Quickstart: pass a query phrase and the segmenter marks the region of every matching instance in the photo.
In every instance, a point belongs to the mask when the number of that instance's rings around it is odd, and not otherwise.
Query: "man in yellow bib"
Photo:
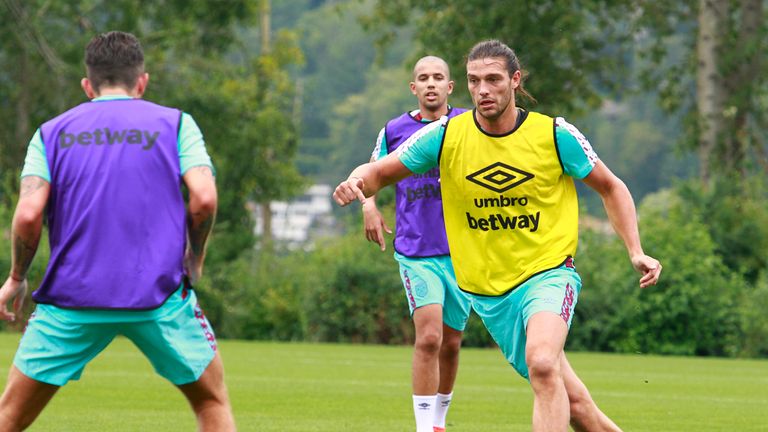
[[[356,168],[334,191],[334,200],[341,205],[364,200],[382,187],[414,174],[439,166],[446,230],[452,259],[459,287],[471,295],[473,306],[515,371],[529,380],[534,393],[533,431],[566,431],[569,423],[578,431],[619,431],[619,427],[599,409],[569,363],[563,349],[582,283],[573,262],[578,236],[578,206],[573,177],[581,180],[600,194],[610,221],[625,244],[633,267],[641,273],[640,288],[656,284],[662,269],[659,262],[642,251],[634,203],[626,185],[601,162],[584,136],[562,118],[554,118],[516,108],[515,95],[529,96],[523,88],[521,66],[513,50],[498,40],[477,43],[467,57],[467,80],[476,109],[461,115],[432,122],[386,158]]]

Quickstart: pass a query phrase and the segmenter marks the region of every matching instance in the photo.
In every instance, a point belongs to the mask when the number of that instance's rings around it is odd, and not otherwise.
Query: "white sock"
[[[415,432],[433,432],[433,421],[435,409],[435,403],[436,397],[435,395],[427,396],[421,396],[413,395],[413,405],[417,428]]]
[[[436,397],[435,409],[434,416],[434,426],[445,428],[446,418],[447,414],[452,398],[453,392],[446,394],[438,393]]]

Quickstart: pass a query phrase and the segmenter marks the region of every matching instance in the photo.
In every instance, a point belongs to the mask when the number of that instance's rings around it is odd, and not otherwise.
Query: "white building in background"
[[[274,241],[285,244],[289,249],[312,248],[312,239],[334,234],[331,195],[333,191],[331,185],[317,184],[310,187],[304,194],[290,201],[274,201],[270,203],[272,218],[272,234]],[[256,220],[255,229],[256,235],[261,236],[263,228],[260,207],[255,206],[254,215]]]

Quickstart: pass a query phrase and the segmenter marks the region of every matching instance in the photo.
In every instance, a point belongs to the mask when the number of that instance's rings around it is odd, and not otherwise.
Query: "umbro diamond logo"
[[[496,162],[467,176],[466,179],[483,187],[498,193],[502,193],[534,178],[534,175],[519,169],[500,162]]]

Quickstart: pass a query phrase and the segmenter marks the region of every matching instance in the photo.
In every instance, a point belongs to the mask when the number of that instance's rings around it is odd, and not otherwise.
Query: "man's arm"
[[[615,231],[622,239],[626,247],[632,263],[635,269],[644,275],[640,278],[640,287],[642,288],[656,284],[662,269],[661,264],[655,259],[644,254],[640,240],[635,207],[632,197],[624,182],[614,175],[602,161],[597,161],[591,172],[583,179],[584,183],[600,194],[609,219]]]
[[[376,202],[376,196],[374,193],[363,202],[362,207],[365,234],[368,241],[377,243],[382,251],[386,251],[386,242],[384,236],[384,232],[392,235],[392,230],[387,226],[386,222],[377,207]],[[375,162],[376,158],[372,157],[370,162]]]
[[[411,175],[415,172],[425,172],[438,165],[438,157],[448,119],[445,115],[439,120],[431,123],[415,133],[394,152],[374,162],[359,166],[353,170],[348,179],[340,183],[333,194],[334,200],[343,207],[356,200],[365,203],[367,197],[372,196],[385,186],[395,183]]]
[[[189,203],[187,213],[187,223],[188,245],[185,258],[185,268],[192,284],[196,282],[202,274],[204,260],[207,241],[214,224],[217,205],[217,193],[214,176],[210,166],[197,166],[187,170],[183,176],[183,180],[189,191]]]
[[[377,161],[361,165],[354,169],[347,179],[339,184],[334,192],[333,197],[336,202],[341,206],[345,206],[356,200],[365,203],[368,197],[374,195],[383,187],[397,182],[413,174],[400,160],[397,153],[392,153],[384,158]]]
[[[42,230],[43,216],[50,192],[50,186],[48,182],[37,176],[27,176],[22,178],[20,197],[14,215],[12,225],[12,263],[10,273],[8,277],[0,290],[0,319],[13,321],[21,311],[26,290],[26,276],[38,247]],[[14,313],[8,312],[7,303],[14,298]]]

